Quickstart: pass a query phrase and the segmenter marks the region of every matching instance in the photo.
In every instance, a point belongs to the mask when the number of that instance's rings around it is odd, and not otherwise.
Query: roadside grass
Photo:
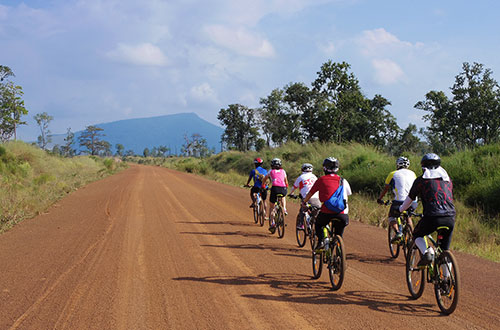
[[[38,148],[19,141],[14,141],[0,145],[0,233],[5,231],[24,219],[32,217],[43,212],[56,201],[71,192],[88,183],[113,173],[127,165],[124,163],[118,163],[111,159],[102,159],[97,157],[81,156],[70,158],[64,158],[52,155]]]
[[[201,175],[223,183],[240,186],[247,182],[249,172],[253,167],[253,158],[262,157],[267,168],[271,159],[276,157],[282,159],[284,167],[288,174],[290,185],[300,173],[300,165],[305,162],[313,164],[316,176],[322,175],[322,162],[325,157],[333,156],[340,160],[341,168],[339,174],[348,180],[354,193],[349,199],[349,207],[350,219],[386,228],[388,208],[379,206],[375,201],[377,195],[383,187],[385,179],[390,172],[395,169],[395,157],[383,153],[372,147],[359,144],[347,144],[343,145],[315,143],[304,145],[289,143],[279,148],[265,149],[259,153],[252,151],[243,153],[232,151],[221,153],[204,159],[194,158],[169,158],[151,161],[143,160],[143,162]],[[500,162],[500,143],[478,148],[472,151],[465,151],[443,158],[443,166],[453,179],[457,213],[456,225],[452,242],[452,249],[473,254],[500,263],[500,172],[497,167]],[[420,163],[421,155],[405,154],[411,161],[411,168],[418,176],[421,172]]]

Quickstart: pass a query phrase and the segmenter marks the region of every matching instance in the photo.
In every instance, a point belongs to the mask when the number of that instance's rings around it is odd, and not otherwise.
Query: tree
[[[9,77],[13,77],[14,75],[12,71],[9,67],[0,65],[0,141],[8,141],[14,134],[14,139],[16,139],[16,129],[18,125],[26,124],[26,122],[21,120],[21,116],[26,115],[28,112],[24,106],[24,101],[22,100],[23,92],[21,87],[8,80]]]
[[[86,129],[82,132],[78,138],[80,146],[86,148],[88,153],[92,155],[98,155],[102,152],[106,152],[106,150],[109,150],[110,146],[109,142],[102,140],[102,137],[106,135],[102,133],[103,129],[95,126],[90,125],[86,127]]]
[[[74,140],[74,134],[75,133],[71,132],[71,128],[68,128],[67,131],[66,136],[64,139],[65,143],[64,144],[61,148],[61,153],[66,157],[73,157],[75,154],[75,149],[73,148]]]
[[[116,155],[121,157],[122,156],[124,155],[124,147],[123,145],[118,143],[118,144],[115,145],[116,151]]]
[[[149,148],[146,147],[143,151],[143,155],[144,157],[148,157],[150,155],[150,151]]]
[[[163,145],[160,145],[158,148],[158,150],[159,156],[163,157],[167,156],[166,155],[170,150],[171,149]]]
[[[254,144],[259,135],[256,125],[256,112],[255,110],[239,104],[230,104],[227,109],[221,109],[218,114],[218,119],[225,128],[224,132],[222,136],[222,141],[231,149],[236,149],[240,151],[248,151]]]
[[[466,62],[462,66],[462,72],[455,77],[455,84],[450,88],[453,96],[451,100],[441,91],[432,91],[426,94],[426,99],[417,103],[415,108],[429,112],[423,118],[431,124],[424,133],[435,151],[444,153],[466,148],[472,148],[479,145],[500,141],[500,88],[497,82],[491,77],[492,73],[491,69],[485,69],[483,64],[475,63],[471,64]]]
[[[50,134],[50,130],[48,129],[49,123],[53,120],[53,116],[48,115],[47,111],[42,113],[38,113],[33,117],[37,123],[39,127],[41,134],[38,138],[38,144],[40,148],[45,150],[48,143],[52,142],[52,138]]]
[[[187,135],[184,135],[185,142],[181,148],[181,152],[186,156],[191,157],[189,156],[198,157],[204,157],[208,156],[213,152],[208,148],[206,140],[198,133],[194,133],[189,139]]]

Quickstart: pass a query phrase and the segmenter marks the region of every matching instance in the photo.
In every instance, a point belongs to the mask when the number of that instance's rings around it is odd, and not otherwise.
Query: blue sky
[[[336,62],[348,61],[367,98],[379,93],[391,101],[390,110],[404,129],[411,122],[423,127],[422,112],[412,107],[431,90],[442,90],[448,93],[463,62],[478,62],[493,70],[493,77],[500,81],[500,23],[496,16],[500,11],[500,2],[494,1],[321,0],[255,0],[247,1],[225,0],[44,0],[24,1],[0,0],[0,64],[9,66],[16,75],[14,82],[23,87],[25,104],[30,113],[26,118],[29,125],[19,128],[19,138],[34,141],[39,134],[32,118],[34,114],[46,111],[54,117],[51,127],[52,133],[64,133],[69,126],[74,132],[88,125],[119,120],[185,112],[194,112],[216,125],[218,111],[235,102],[257,108],[260,98],[292,82],[303,82],[310,85],[322,63],[330,59]]]

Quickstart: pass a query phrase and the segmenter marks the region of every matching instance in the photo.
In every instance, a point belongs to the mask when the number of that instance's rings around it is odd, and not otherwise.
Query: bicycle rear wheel
[[[388,230],[388,242],[390,253],[393,258],[397,258],[399,254],[400,250],[400,246],[399,243],[391,243],[397,233],[395,229],[394,229],[392,225],[389,225]]]
[[[256,202],[253,207],[253,211],[254,223],[258,223],[259,219],[259,204]]]
[[[423,293],[425,286],[425,268],[419,268],[417,265],[421,257],[421,254],[414,242],[412,242],[406,259],[406,278],[407,286],[411,295],[413,299],[418,299]]]
[[[405,259],[405,261],[408,253],[410,243],[411,245],[412,237],[412,229],[408,224],[404,227],[403,232],[403,238],[402,247]]]
[[[458,303],[460,288],[460,276],[456,260],[453,254],[448,251],[444,251],[437,260],[438,278],[434,285],[435,294],[438,305],[440,309],[444,314],[448,315],[454,312]],[[448,276],[444,275],[448,274]]]
[[[300,217],[301,213],[299,212],[296,219],[296,235],[297,243],[299,247],[303,247],[305,245],[306,241],[306,235],[307,237],[306,228],[307,224],[303,223],[302,226],[302,228],[299,228],[300,223],[301,225]]]
[[[332,241],[330,245],[330,257],[328,263],[330,281],[333,289],[335,291],[340,289],[343,283],[345,273],[346,265],[345,246],[342,237],[338,236],[335,236]]]
[[[312,254],[313,279],[317,279],[321,276],[323,265],[323,251],[318,251],[313,249]]]
[[[316,244],[317,240],[317,238],[315,232],[315,223],[312,219],[311,222],[309,229],[309,239],[311,247],[311,250],[315,251],[314,250]]]
[[[264,224],[265,218],[265,214],[262,200],[261,200],[259,208],[259,218],[260,226],[263,226]]]
[[[285,226],[283,209],[281,208],[280,207],[277,213],[277,219],[276,224],[279,238],[283,238],[285,231]]]

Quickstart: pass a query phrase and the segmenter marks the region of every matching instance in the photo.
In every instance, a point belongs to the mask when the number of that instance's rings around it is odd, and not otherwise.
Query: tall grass
[[[350,217],[355,220],[383,227],[387,226],[386,220],[388,209],[377,205],[374,200],[384,185],[385,178],[395,167],[395,158],[379,151],[374,147],[357,144],[340,145],[315,143],[304,145],[290,143],[275,149],[266,149],[258,153],[253,151],[244,153],[231,151],[218,154],[205,159],[187,158],[168,158],[160,165],[187,172],[203,175],[218,181],[235,185],[241,185],[247,182],[249,172],[253,167],[253,158],[262,157],[267,168],[271,159],[277,157],[282,159],[284,168],[287,172],[291,183],[300,173],[300,165],[305,162],[313,164],[317,176],[322,175],[322,162],[325,157],[332,156],[339,159],[341,167],[339,174],[348,180],[354,192],[349,201],[350,207]],[[478,147],[471,151],[465,151],[443,158],[442,163],[452,178],[457,210],[456,228],[451,248],[471,253],[500,262],[500,169],[500,144]],[[410,168],[419,176],[421,172],[420,163],[421,155],[407,154],[411,162]]]
[[[114,172],[119,167],[125,165],[118,165],[112,160],[105,160],[98,158],[84,157],[75,157],[69,159],[51,155],[40,149],[19,141],[15,141],[0,145],[0,232],[4,231],[20,221],[42,212],[49,206],[66,194],[92,181]]]

